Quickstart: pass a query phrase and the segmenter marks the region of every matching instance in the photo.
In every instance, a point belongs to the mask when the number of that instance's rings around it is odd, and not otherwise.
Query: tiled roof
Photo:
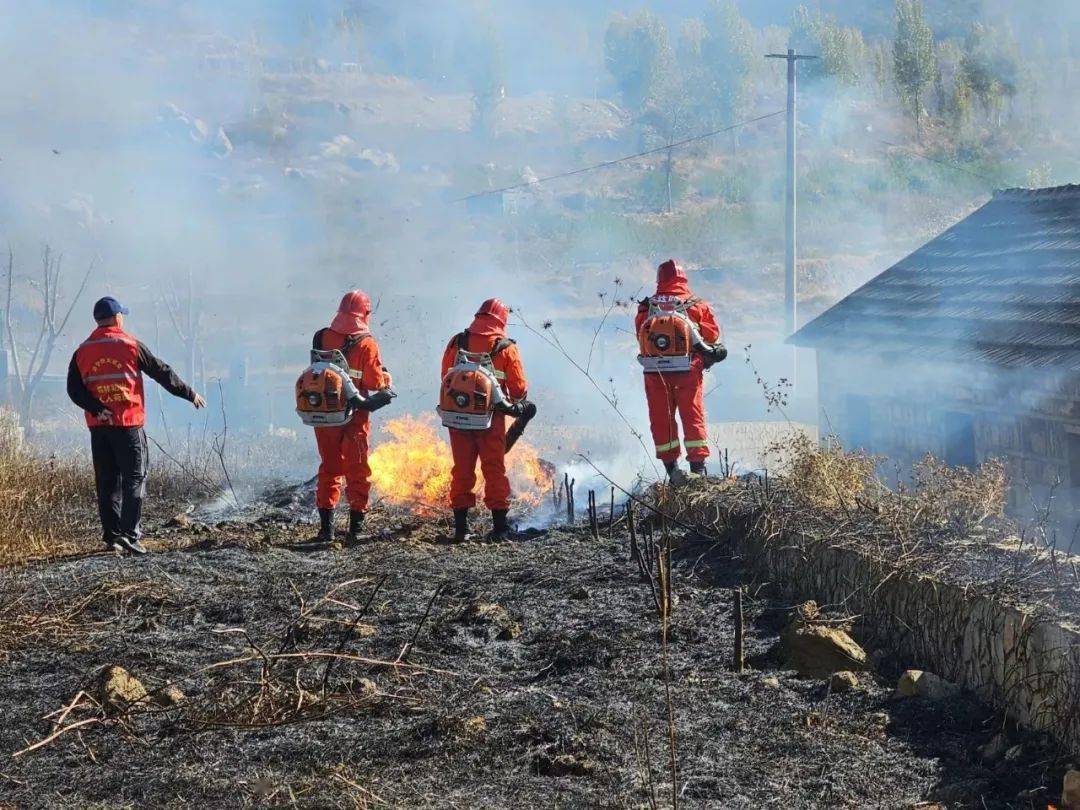
[[[985,205],[858,289],[795,333],[788,341],[800,346],[865,351],[918,350],[928,356],[986,360],[1005,365],[1054,365],[1080,369],[1080,184],[1040,189],[1010,189],[997,192]]]

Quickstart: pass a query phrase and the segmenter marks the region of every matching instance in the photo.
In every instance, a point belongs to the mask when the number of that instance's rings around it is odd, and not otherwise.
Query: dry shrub
[[[946,530],[958,536],[965,536],[989,519],[1002,517],[1006,506],[1008,481],[1004,465],[999,459],[990,459],[974,469],[949,466],[942,461],[928,454],[914,466],[912,473],[913,489],[911,493],[912,506],[924,525]]]
[[[814,509],[854,509],[860,500],[876,498],[881,486],[875,472],[879,460],[875,457],[859,451],[845,451],[836,437],[828,435],[819,444],[805,434],[798,433],[766,449],[767,456],[776,459],[789,490],[801,501]]]
[[[94,489],[91,471],[75,462],[37,455],[22,442],[17,419],[8,411],[0,409],[0,565],[8,565],[64,550],[74,550],[73,535],[81,526],[85,529],[88,504],[93,504]]]

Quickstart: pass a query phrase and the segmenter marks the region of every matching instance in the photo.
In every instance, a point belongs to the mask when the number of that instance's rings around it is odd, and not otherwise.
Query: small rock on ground
[[[830,691],[834,693],[842,693],[847,692],[858,687],[859,683],[858,676],[853,672],[849,670],[837,671],[830,677],[829,684]]]
[[[126,710],[130,705],[145,700],[147,696],[147,692],[143,684],[122,667],[115,665],[111,665],[103,668],[99,671],[91,688],[91,695],[108,711],[116,712]]]
[[[1063,810],[1080,810],[1080,770],[1069,770],[1065,775],[1063,785],[1062,802]]]
[[[960,695],[960,687],[932,673],[919,670],[908,670],[903,673],[898,681],[894,697],[901,698],[922,697],[933,701],[950,699]]]
[[[787,664],[798,672],[800,676],[818,678],[828,677],[834,672],[845,670],[865,670],[868,666],[868,656],[863,648],[841,629],[796,622],[785,631],[781,639]]]

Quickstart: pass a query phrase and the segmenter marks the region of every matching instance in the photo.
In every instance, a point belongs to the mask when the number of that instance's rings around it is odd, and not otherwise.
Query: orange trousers
[[[484,492],[484,502],[489,510],[509,510],[511,490],[505,467],[505,438],[506,424],[504,414],[496,413],[493,417],[491,427],[482,431],[466,431],[449,429],[453,462],[450,492],[451,507],[455,509],[472,508],[477,500],[474,490],[477,478],[476,467],[478,458],[485,483]]]
[[[647,373],[643,374],[651,428],[657,458],[665,462],[677,460],[681,454],[676,412],[682,424],[683,440],[687,457],[690,461],[702,461],[710,455],[707,432],[706,417],[703,400],[703,370],[693,367],[690,371],[673,373]]]
[[[371,484],[371,471],[368,460],[370,425],[370,416],[369,412],[357,411],[349,423],[341,426],[315,428],[315,434],[321,461],[318,472],[316,499],[318,509],[335,508],[340,498],[343,481],[350,510],[363,512],[367,509]]]

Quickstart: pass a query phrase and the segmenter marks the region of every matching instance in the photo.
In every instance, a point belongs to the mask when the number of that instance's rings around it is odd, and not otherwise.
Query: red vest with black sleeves
[[[76,365],[87,388],[113,415],[113,422],[104,422],[87,411],[86,418],[88,426],[94,427],[112,424],[121,427],[142,427],[145,422],[145,402],[143,381],[138,358],[139,353],[137,340],[115,325],[95,329],[90,336],[76,351]]]

